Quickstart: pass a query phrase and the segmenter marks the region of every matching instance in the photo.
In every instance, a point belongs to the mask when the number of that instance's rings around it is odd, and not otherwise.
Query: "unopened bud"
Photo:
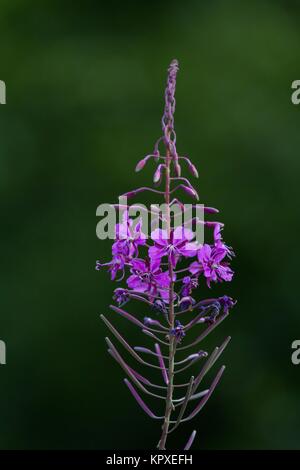
[[[209,213],[219,213],[219,210],[215,208],[211,207],[206,207],[205,205],[204,210],[204,212]]]
[[[187,186],[183,185],[181,185],[182,189],[189,195],[193,197],[197,200],[199,200],[199,197],[196,191],[193,189]]]
[[[159,183],[161,179],[161,171],[163,167],[163,166],[161,163],[157,168],[154,174],[153,178],[153,182],[155,183]]]
[[[192,175],[196,177],[197,179],[199,176],[198,172],[197,170],[195,166],[195,164],[194,166],[191,162],[188,166],[188,168]]]
[[[175,172],[178,177],[182,176],[181,175],[181,166],[177,163],[179,162],[175,161],[174,166]]]
[[[140,160],[136,166],[135,171],[137,172],[141,171],[144,167],[147,161],[144,157],[142,160]]]

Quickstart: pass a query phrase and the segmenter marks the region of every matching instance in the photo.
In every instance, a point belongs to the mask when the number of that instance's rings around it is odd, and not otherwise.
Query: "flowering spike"
[[[220,297],[200,298],[205,287],[212,288],[215,283],[230,282],[234,274],[229,264],[234,254],[232,248],[224,242],[222,232],[224,224],[219,221],[207,220],[198,212],[199,205],[193,202],[187,206],[178,194],[187,195],[199,201],[198,193],[185,174],[181,175],[182,168],[197,179],[199,173],[190,158],[178,154],[174,118],[176,104],[175,95],[177,74],[179,69],[178,60],[173,60],[169,66],[164,97],[164,108],[161,122],[162,132],[154,145],[154,149],[137,163],[135,171],[140,172],[151,158],[156,164],[152,186],[141,186],[122,195],[131,198],[141,195],[155,195],[159,200],[149,208],[137,202],[131,206],[126,199],[109,206],[122,214],[121,221],[112,227],[115,238],[112,245],[112,260],[107,262],[97,261],[96,270],[108,269],[113,281],[123,281],[123,285],[114,290],[113,299],[117,305],[110,305],[111,310],[136,326],[154,343],[154,347],[147,348],[143,345],[132,348],[106,317],[100,316],[110,331],[132,357],[142,366],[151,368],[160,373],[161,384],[153,383],[126,363],[110,340],[106,338],[110,354],[127,375],[125,383],[140,406],[152,419],[162,419],[162,429],[158,445],[159,450],[165,449],[168,435],[182,423],[188,421],[197,415],[206,403],[217,385],[224,370],[224,365],[219,371],[208,390],[198,390],[203,379],[218,359],[230,341],[230,336],[209,355],[203,350],[195,349],[187,356],[177,360],[176,353],[196,346],[228,316],[236,301],[224,294]],[[164,401],[165,405],[164,416],[159,416],[152,412],[136,391],[135,387],[143,393]],[[178,378],[198,361],[207,357],[200,371],[187,382],[187,377],[178,383]],[[130,302],[140,304],[141,308],[134,315],[124,310],[123,306]],[[218,209],[201,204],[202,215],[218,214]],[[197,399],[197,405],[188,416],[184,417],[188,403]],[[190,449],[196,434],[193,430],[184,450]],[[143,359],[144,353],[154,357],[156,361],[153,365]],[[163,390],[164,396],[150,392],[149,387]],[[199,228],[205,233],[210,231],[211,237],[199,237]],[[180,407],[177,419],[172,418],[176,407]],[[191,336],[192,328],[199,330],[198,335]],[[179,388],[184,388],[183,393],[177,396]],[[192,318],[185,320],[186,314],[192,314]],[[146,222],[150,217],[151,221],[148,228]],[[162,190],[154,188],[159,185]],[[162,202],[165,210],[161,210]]]

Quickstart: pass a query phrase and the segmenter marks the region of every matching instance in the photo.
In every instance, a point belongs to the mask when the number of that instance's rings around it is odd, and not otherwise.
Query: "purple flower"
[[[157,320],[153,319],[150,317],[144,317],[144,324],[147,326],[154,326],[159,325],[160,327],[160,323]]]
[[[198,261],[193,262],[190,266],[189,269],[192,274],[199,274],[203,273],[206,278],[207,284],[210,288],[210,282],[227,281],[231,281],[233,276],[233,272],[226,262],[223,261],[227,254],[227,250],[223,248],[212,247],[208,244],[204,244],[198,252]]]
[[[218,301],[221,305],[223,309],[224,313],[226,313],[235,305],[237,301],[232,299],[231,297],[225,295],[225,296],[219,298]]]
[[[160,265],[161,259],[167,255],[174,269],[178,261],[181,256],[188,257],[196,256],[199,245],[195,242],[191,242],[194,238],[194,233],[189,229],[180,226],[170,231],[170,237],[168,237],[166,230],[160,229],[155,229],[151,234],[151,238],[154,242],[154,246],[149,248],[149,255],[153,262]]]
[[[126,304],[130,299],[128,292],[125,289],[121,288],[117,288],[116,290],[115,288],[113,299],[117,302],[119,306],[122,306]]]
[[[117,279],[119,280],[123,279],[125,272],[124,270],[125,266],[125,258],[121,255],[115,255],[112,260],[110,264],[109,262],[109,268],[108,268],[111,273],[111,279],[114,281],[119,270],[120,271],[122,272],[121,278]]]
[[[197,302],[192,297],[188,296],[181,298],[181,299],[179,303],[180,308],[183,312],[183,310],[191,309],[191,307]]]
[[[182,339],[185,335],[184,328],[182,324],[177,320],[175,322],[175,326],[174,328],[170,330],[170,334],[176,338],[177,342],[179,342],[180,343]]]
[[[122,271],[121,277],[117,280],[122,280],[125,274],[125,263],[126,261],[123,255],[119,254],[118,255],[114,255],[112,261],[105,263],[100,263],[100,261],[96,261],[96,270],[100,270],[102,267],[107,266],[111,274],[111,280],[115,280],[118,271]]]
[[[214,244],[216,248],[225,250],[228,257],[230,258],[235,255],[231,247],[228,247],[223,241],[221,233],[223,226],[220,224],[218,223],[216,224],[215,225],[213,234],[214,238]]]
[[[204,319],[207,323],[214,324],[219,314],[221,309],[221,305],[218,301],[214,301],[211,305],[208,305],[205,309],[206,313],[207,311],[207,316],[203,317],[203,321]]]
[[[142,226],[142,222],[138,222],[134,227],[134,221],[128,217],[128,211],[125,211],[122,218],[122,223],[116,225],[115,229],[116,241],[112,247],[112,251],[113,255],[122,255],[129,260],[133,257],[138,255],[138,246],[145,245],[146,241],[146,236],[141,230]]]
[[[184,297],[189,296],[194,288],[198,287],[198,280],[197,278],[193,278],[189,276],[185,276],[182,280],[183,286],[181,292],[182,296]]]
[[[167,311],[166,304],[163,300],[159,299],[156,299],[153,301],[152,308],[155,312],[164,313],[162,314],[167,314]]]
[[[127,279],[127,285],[132,289],[138,292],[144,292],[149,293],[151,297],[155,298],[159,295],[166,301],[168,301],[169,295],[170,277],[168,272],[162,272],[158,265],[153,263],[149,260],[133,259],[131,263],[131,271],[132,275]]]

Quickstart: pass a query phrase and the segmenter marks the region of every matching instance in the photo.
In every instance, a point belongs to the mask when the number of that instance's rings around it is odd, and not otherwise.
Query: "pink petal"
[[[165,253],[164,254],[164,249],[156,247],[157,246],[151,246],[148,251],[148,254],[150,258],[155,260],[156,259],[160,260]]]
[[[192,265],[189,266],[189,270],[192,274],[196,274],[200,272],[201,272],[202,268],[202,265],[196,261],[190,264]]]
[[[203,261],[210,259],[211,255],[211,248],[208,244],[204,244],[200,250],[198,252],[198,258],[200,262]]]
[[[147,266],[144,260],[139,259],[135,259],[133,260],[132,261],[132,268],[138,271],[145,272],[147,271]]]
[[[168,243],[168,238],[167,231],[162,229],[155,229],[151,234],[151,239],[155,241],[155,243],[159,245],[164,246]]]
[[[183,256],[190,257],[196,256],[199,248],[199,244],[198,246],[197,243],[193,242],[189,243],[186,243],[185,246],[180,249],[179,250],[179,251]]]

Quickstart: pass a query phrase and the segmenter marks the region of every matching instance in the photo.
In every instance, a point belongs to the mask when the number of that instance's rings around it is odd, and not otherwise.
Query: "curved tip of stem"
[[[194,430],[191,435],[184,448],[184,450],[189,450],[191,447],[194,441],[197,431],[195,430]]]

